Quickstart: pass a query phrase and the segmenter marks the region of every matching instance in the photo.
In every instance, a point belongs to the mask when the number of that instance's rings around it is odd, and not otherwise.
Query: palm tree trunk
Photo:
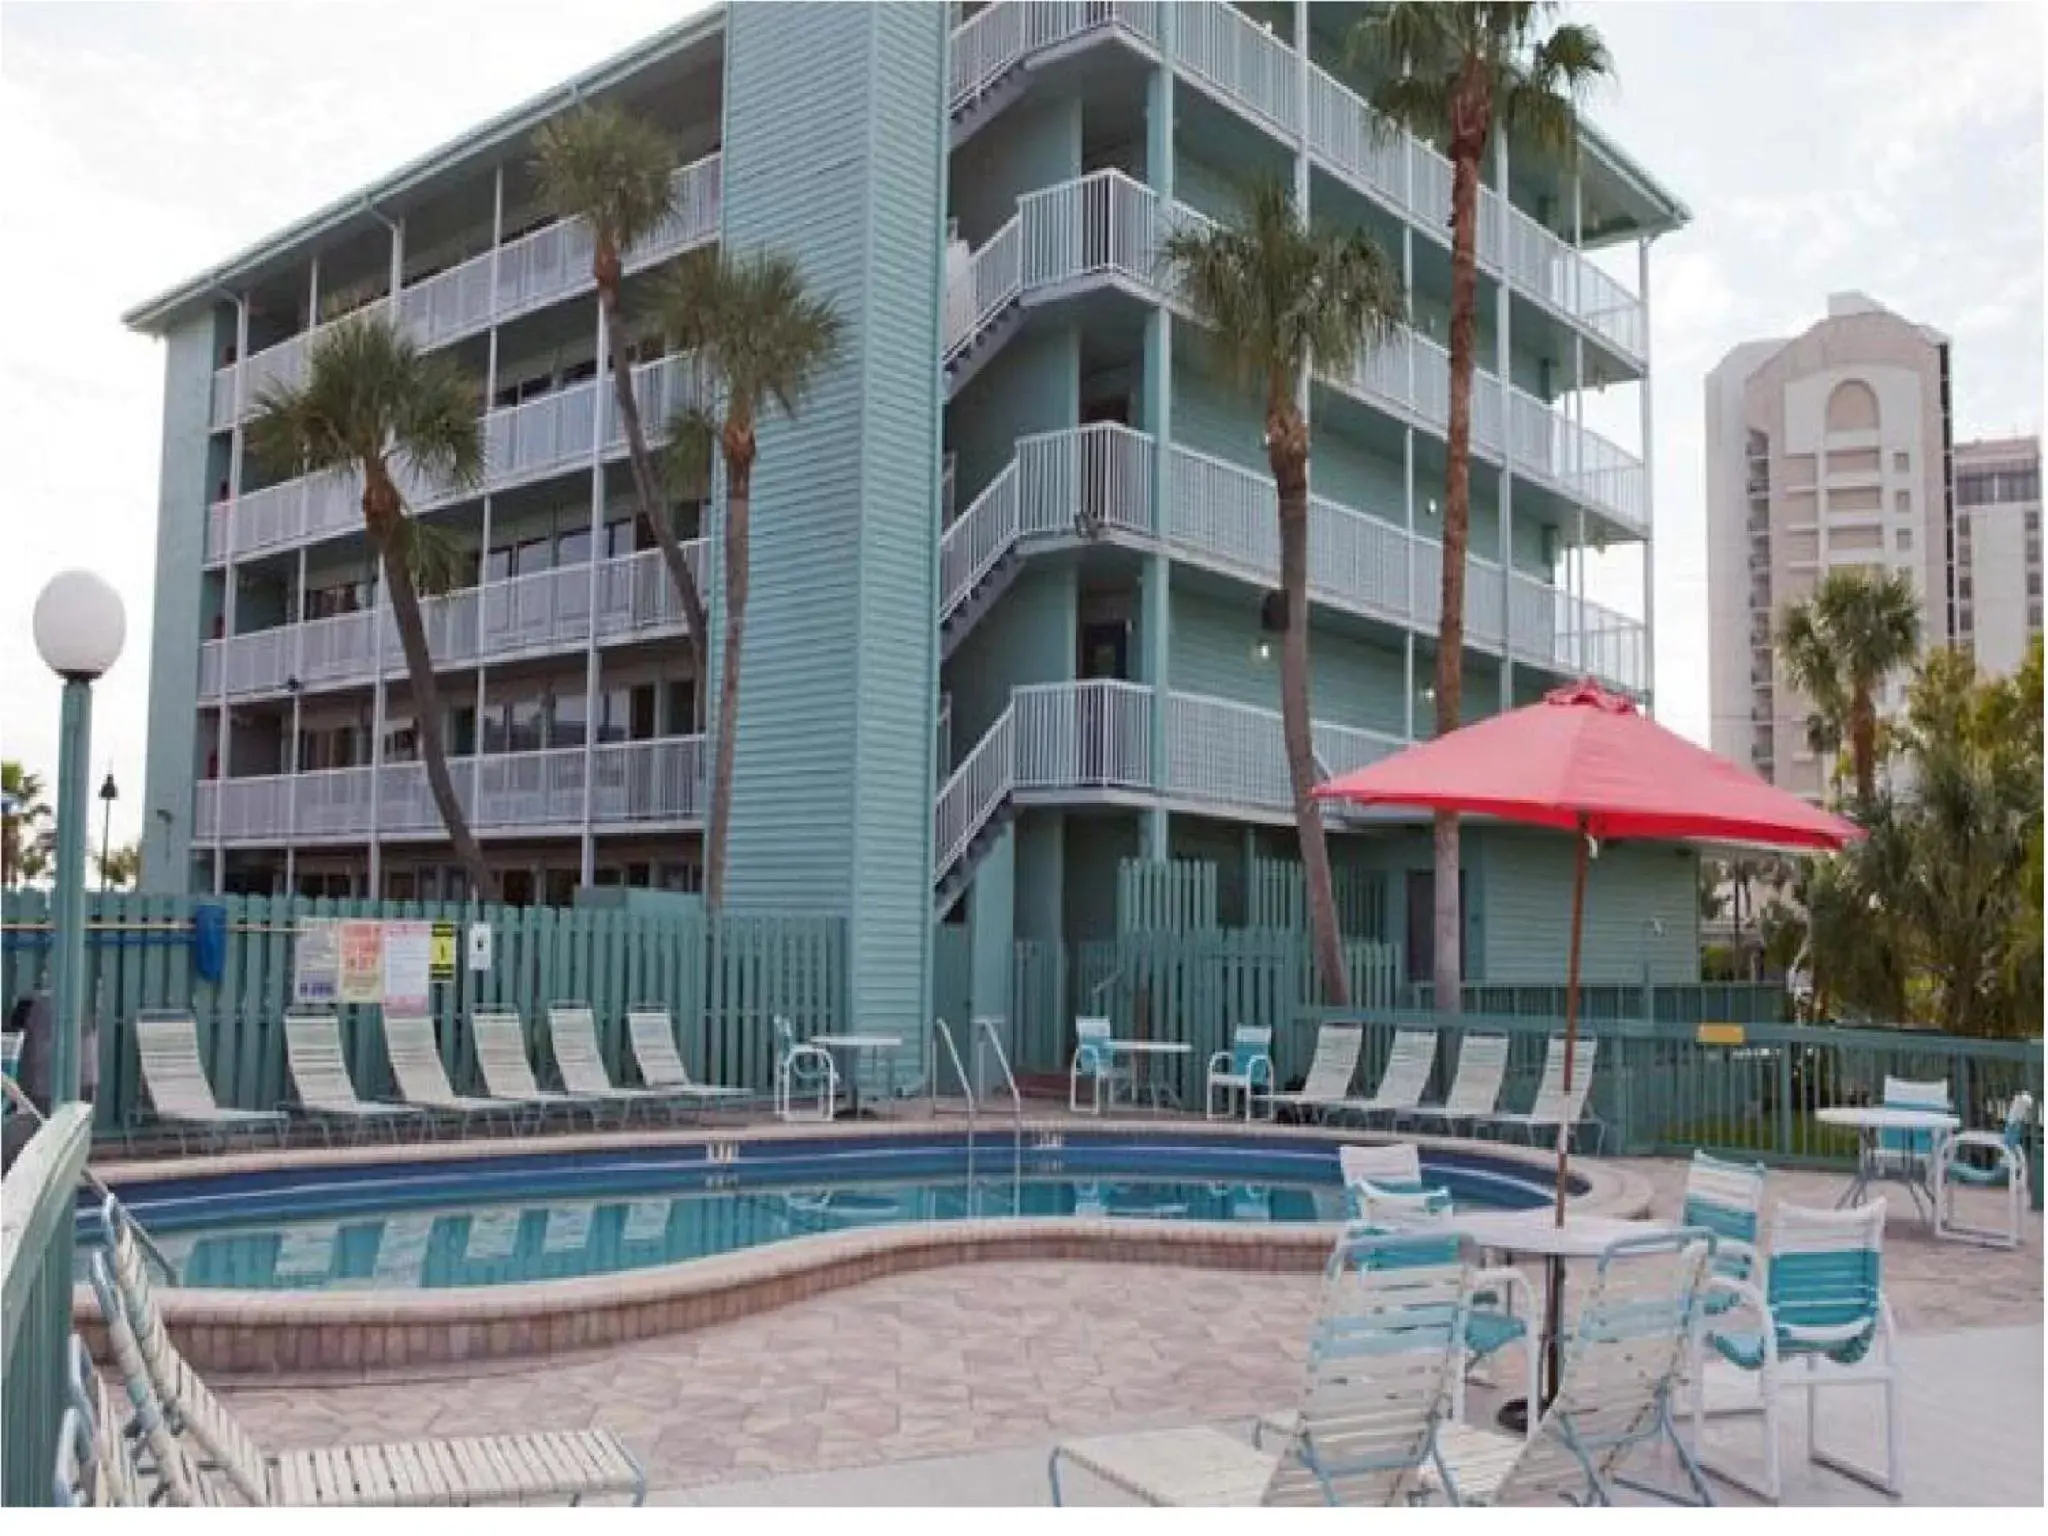
[[[1312,732],[1307,589],[1309,499],[1307,426],[1296,411],[1275,411],[1268,414],[1268,449],[1277,491],[1282,586],[1286,618],[1281,650],[1281,679],[1283,734],[1312,934],[1324,1006],[1349,1007],[1348,982],[1335,910],[1330,863],[1321,811],[1311,793],[1317,781]]]
[[[701,594],[680,542],[670,524],[644,432],[619,318],[616,285],[600,283],[598,293],[608,340],[609,364],[616,405],[627,442],[639,513],[653,532],[684,611],[687,640],[691,655],[696,715],[701,731],[705,721],[708,619]]]
[[[1874,703],[1867,690],[1858,687],[1852,695],[1850,710],[1850,729],[1853,772],[1860,804],[1866,808],[1871,805],[1875,794],[1876,716]]]
[[[1482,127],[1475,143],[1461,142],[1454,160],[1452,282],[1446,484],[1442,550],[1440,617],[1435,676],[1436,731],[1440,737],[1457,729],[1461,721],[1465,583],[1470,517],[1471,400],[1475,366],[1477,285],[1476,230],[1479,160],[1486,138]],[[1459,822],[1455,812],[1438,812],[1433,821],[1434,883],[1433,1002],[1438,1013],[1456,1015],[1461,1011],[1462,955]]]
[[[722,907],[737,730],[740,667],[748,589],[752,444],[738,453],[728,444],[726,455],[728,490],[724,539],[724,626],[711,801],[708,814],[705,891],[706,904],[714,913]]]
[[[494,898],[490,874],[456,792],[449,772],[442,729],[442,704],[411,569],[395,533],[394,519],[402,516],[398,494],[386,475],[374,468],[366,476],[364,507],[367,523],[379,554],[413,699],[416,742],[434,800],[460,865],[466,870],[477,900]]]

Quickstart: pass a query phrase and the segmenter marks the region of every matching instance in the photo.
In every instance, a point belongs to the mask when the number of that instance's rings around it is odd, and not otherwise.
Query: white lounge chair
[[[1902,1367],[1895,1353],[1896,1328],[1881,1282],[1885,1203],[1881,1200],[1844,1211],[1821,1211],[1780,1204],[1773,1214],[1763,1286],[1715,1277],[1712,1289],[1732,1295],[1737,1306],[1708,1325],[1708,1349],[1756,1382],[1755,1393],[1745,1404],[1713,1404],[1714,1413],[1760,1412],[1763,1425],[1763,1471],[1760,1479],[1716,1462],[1710,1471],[1774,1503],[1781,1497],[1779,1394],[1785,1390],[1808,1393],[1808,1459],[1892,1495],[1900,1491],[1898,1390]],[[1880,1386],[1884,1397],[1885,1464],[1881,1470],[1864,1467],[1820,1446],[1817,1393],[1826,1388]],[[1694,1443],[1699,1446],[1709,1405],[1707,1372],[1694,1375]],[[1732,1326],[1741,1310],[1753,1315],[1753,1327]],[[1805,1370],[1790,1368],[1803,1357]]]
[[[622,1127],[633,1105],[658,1102],[667,1097],[657,1090],[617,1086],[609,1075],[598,1040],[594,1013],[586,1004],[558,1003],[547,1008],[549,1040],[565,1091],[596,1105],[612,1104],[619,1108]]]
[[[2026,1134],[2033,1115],[2033,1098],[2021,1091],[2008,1104],[2003,1134],[1966,1130],[1942,1139],[1935,1156],[1935,1236],[2004,1248],[2016,1248],[2020,1243],[2025,1212],[2030,1202],[2030,1178]],[[1961,1223],[1955,1218],[1954,1199],[1957,1189],[2003,1190],[2006,1196],[2006,1223],[2002,1230]]]
[[[1455,1076],[1444,1102],[1437,1105],[1418,1105],[1407,1112],[1410,1119],[1420,1122],[1435,1122],[1455,1132],[1494,1115],[1505,1079],[1510,1043],[1506,1035],[1466,1033],[1460,1043]]]
[[[1412,1237],[1348,1239],[1334,1259],[1324,1287],[1325,1307],[1312,1331],[1302,1400],[1277,1450],[1249,1445],[1212,1427],[1180,1428],[1062,1442],[1047,1464],[1054,1504],[1064,1503],[1063,1466],[1080,1467],[1151,1505],[1394,1505],[1420,1497],[1426,1472],[1443,1468],[1439,1435],[1452,1408],[1460,1353],[1458,1342],[1476,1277],[1469,1245],[1455,1244],[1416,1263]]]
[[[528,1057],[523,1020],[515,1013],[486,1010],[470,1015],[478,1066],[489,1095],[533,1108],[543,1121],[548,1110],[560,1109],[572,1120],[578,1111],[588,1114],[595,1129],[600,1101],[579,1094],[540,1089]]]
[[[1523,1131],[1533,1146],[1538,1131],[1574,1130],[1583,1118],[1594,1127],[1596,1151],[1604,1141],[1604,1124],[1586,1112],[1600,1042],[1596,1037],[1577,1039],[1572,1055],[1572,1080],[1568,1090],[1565,1083],[1566,1041],[1555,1035],[1549,1040],[1544,1071],[1530,1109],[1522,1113],[1497,1112],[1484,1119],[1505,1129]]]
[[[275,1453],[262,1450],[177,1351],[164,1328],[124,1212],[110,1199],[100,1212],[108,1248],[93,1257],[94,1282],[112,1348],[132,1402],[162,1404],[180,1436],[189,1436],[211,1465],[207,1476],[245,1503],[257,1505],[393,1506],[507,1504],[629,1495],[636,1505],[645,1497],[645,1476],[636,1460],[616,1436],[602,1429],[521,1433],[450,1440],[320,1447]]]
[[[673,1021],[667,1009],[637,1008],[627,1011],[629,1038],[643,1085],[668,1094],[671,1110],[686,1104],[707,1108],[753,1099],[752,1091],[742,1087],[698,1083],[693,1079],[678,1049]]]
[[[1359,1115],[1369,1123],[1375,1115],[1388,1115],[1391,1123],[1397,1123],[1401,1115],[1416,1110],[1434,1068],[1438,1037],[1434,1030],[1398,1030],[1378,1087],[1370,1097],[1346,1099],[1337,1107],[1342,1113]]]
[[[345,1059],[337,1015],[326,1011],[287,1011],[284,1022],[288,1064],[300,1110],[318,1124],[329,1141],[335,1124],[351,1126],[358,1140],[371,1126],[389,1126],[395,1139],[400,1126],[424,1123],[425,1113],[419,1106],[365,1101],[358,1096]]]
[[[1315,1052],[1301,1089],[1272,1093],[1271,1102],[1275,1109],[1287,1107],[1305,1115],[1318,1117],[1343,1104],[1356,1069],[1363,1038],[1363,1027],[1356,1024],[1324,1024],[1319,1028]]]
[[[283,1142],[289,1118],[281,1111],[241,1109],[219,1104],[200,1060],[196,1021],[188,1011],[141,1012],[136,1018],[136,1036],[142,1077],[154,1117],[173,1127],[183,1149],[187,1129],[201,1131],[208,1140],[223,1142],[235,1130],[272,1129]]]
[[[1205,1118],[1213,1118],[1218,1088],[1225,1092],[1226,1112],[1231,1096],[1242,1095],[1245,1121],[1253,1120],[1257,1101],[1262,1091],[1267,1100],[1269,1116],[1271,1094],[1275,1086],[1271,1053],[1273,1027],[1239,1025],[1234,1028],[1231,1049],[1214,1053],[1207,1064],[1205,1091]]]
[[[470,1117],[503,1116],[517,1129],[526,1107],[514,1101],[459,1093],[452,1087],[437,1046],[433,1021],[426,1016],[383,1014],[382,1023],[388,1056],[402,1099],[434,1114],[454,1116],[460,1134],[466,1134]]]

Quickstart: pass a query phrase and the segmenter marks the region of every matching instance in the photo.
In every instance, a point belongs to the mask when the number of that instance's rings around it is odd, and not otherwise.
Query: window
[[[2026,579],[2026,590],[2028,598],[2037,599],[2042,596],[2042,575],[2040,571],[2036,570],[2027,572]]]
[[[539,750],[543,745],[544,717],[542,703],[538,699],[515,701],[510,705],[507,738],[507,750],[515,752]]]
[[[570,567],[585,564],[589,562],[591,537],[588,528],[583,528],[562,535],[558,544],[556,563],[558,567]]]
[[[553,564],[550,538],[542,537],[521,542],[516,548],[514,572],[517,576],[551,569]]]
[[[2024,528],[2026,533],[2030,535],[2038,535],[2041,529],[2040,511],[2036,510],[2029,510],[2024,515]]]
[[[486,558],[484,565],[484,579],[488,582],[496,582],[509,579],[513,572],[514,553],[510,545],[492,549]]]
[[[1910,491],[1900,490],[1894,494],[1894,506],[1896,511],[1903,514],[1910,513],[1912,505],[1912,499]]]
[[[1911,454],[1906,451],[1896,451],[1893,455],[1893,467],[1895,472],[1903,474],[1910,472],[1911,462]]]
[[[1910,551],[1913,547],[1913,531],[1909,528],[1901,527],[1896,532],[1896,546],[1901,551]]]
[[[558,696],[554,701],[549,743],[553,747],[574,747],[583,745],[587,726],[587,701],[582,694]]]
[[[694,685],[688,681],[667,683],[667,707],[665,735],[695,735],[699,729],[696,717]],[[648,688],[645,706],[649,736],[653,735],[653,690]],[[639,727],[642,710],[641,690],[635,690],[635,737],[640,737]]]
[[[451,757],[466,757],[476,752],[477,715],[473,706],[452,708],[449,712],[449,725],[447,751]]]
[[[630,689],[615,688],[606,691],[599,699],[599,716],[596,739],[602,743],[627,741],[630,719],[629,711]]]
[[[1958,580],[1958,596],[1960,601],[1967,603],[1973,601],[1974,595],[1974,585],[1972,576],[1965,575]]]

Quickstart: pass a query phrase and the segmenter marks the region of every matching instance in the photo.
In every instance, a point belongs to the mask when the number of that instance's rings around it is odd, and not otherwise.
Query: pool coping
[[[1050,1260],[1154,1264],[1275,1272],[1314,1272],[1322,1267],[1339,1227],[1326,1223],[1246,1224],[1105,1217],[1016,1217],[929,1222],[811,1235],[668,1265],[558,1280],[422,1291],[260,1291],[158,1287],[153,1294],[180,1350],[200,1372],[232,1376],[343,1375],[535,1358],[673,1334],[770,1311],[835,1289],[910,1271],[975,1262]],[[967,1128],[964,1118],[797,1125],[769,1124],[628,1134],[604,1133],[352,1148],[270,1149],[99,1167],[109,1184],[286,1169],[726,1142],[924,1135]],[[1332,1143],[1389,1139],[1330,1128],[1165,1118],[1109,1119],[1063,1116],[1014,1121],[1025,1136],[1081,1131],[1273,1138]],[[1574,1159],[1573,1169],[1588,1187],[1571,1201],[1575,1210],[1614,1216],[1641,1216],[1650,1207],[1651,1185],[1640,1173],[1595,1159]],[[1455,1138],[1415,1137],[1423,1150],[1476,1151],[1545,1172],[1555,1166],[1551,1152]],[[73,1320],[102,1359],[105,1344],[97,1303],[88,1286],[74,1289]],[[1009,1135],[981,1121],[976,1134]]]

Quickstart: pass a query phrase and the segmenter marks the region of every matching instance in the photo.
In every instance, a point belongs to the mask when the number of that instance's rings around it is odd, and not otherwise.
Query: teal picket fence
[[[1247,924],[1253,927],[1309,929],[1306,883],[1301,864],[1291,859],[1252,859],[1246,876]],[[1388,892],[1392,876],[1385,871],[1339,866],[1332,869],[1332,890],[1339,930],[1347,939],[1385,941],[1388,936]]]
[[[128,1125],[141,1093],[131,1021],[141,1009],[184,1008],[195,1014],[205,1066],[223,1103],[266,1108],[284,1101],[287,1087],[281,1021],[291,1003],[298,924],[308,918],[484,922],[493,930],[492,965],[478,973],[459,963],[453,980],[432,987],[432,1003],[446,1064],[458,1085],[479,1086],[465,1015],[479,1009],[512,1009],[526,1022],[530,1058],[546,1067],[545,1008],[553,1002],[578,1001],[593,1006],[610,1069],[618,1076],[625,1067],[625,1010],[641,1002],[667,1007],[678,1021],[692,1067],[712,1081],[764,1089],[772,1079],[772,1017],[786,1014],[806,1036],[847,1025],[844,924],[837,918],[704,916],[588,908],[469,907],[458,903],[375,902],[283,897],[223,897],[228,937],[220,978],[207,982],[195,972],[190,936],[193,908],[210,898],[112,893],[89,898],[85,998],[99,1033],[95,1128],[105,1135]],[[0,908],[1,995],[9,999],[48,983],[48,900],[30,892],[9,894]],[[351,1073],[364,1096],[385,1096],[392,1088],[377,1007],[339,1008]]]
[[[1885,1076],[1944,1081],[1967,1128],[2001,1129],[2005,1103],[2022,1089],[2043,1100],[2042,1040],[1984,1040],[1899,1028],[1852,1028],[1714,1019],[1690,1021],[1586,1015],[1581,1037],[1599,1041],[1589,1109],[1603,1126],[1602,1151],[1616,1155],[1687,1156],[1695,1149],[1791,1166],[1850,1167],[1856,1152],[1855,1133],[1821,1124],[1816,1113],[1824,1107],[1881,1102]],[[1396,1028],[1435,1027],[1441,1040],[1429,1097],[1441,1097],[1450,1084],[1459,1044],[1467,1034],[1496,1033],[1510,1036],[1510,1068],[1502,1102],[1509,1110],[1527,1108],[1540,1078],[1548,1039],[1564,1027],[1560,1016],[1470,1014],[1440,1020],[1413,1010],[1305,1011],[1292,1028],[1296,1052],[1312,1048],[1315,1025],[1332,1018],[1360,1019],[1367,1024],[1367,1052],[1358,1080],[1369,1091]],[[2032,1133],[2033,1199],[2041,1201],[2041,1139],[2038,1118]]]
[[[74,1207],[90,1144],[88,1112],[76,1105],[61,1108],[30,1138],[0,1184],[7,1220],[0,1232],[0,1296],[4,1296],[4,1333],[0,1338],[0,1499],[8,1507],[52,1505],[54,1456],[65,1394],[74,1266]]]
[[[1220,929],[1204,933],[1132,933],[1110,940],[1074,944],[1020,943],[1016,949],[1012,994],[1020,1070],[1038,1076],[1064,1076],[1072,1053],[1072,1018],[1078,1014],[1107,1014],[1121,1036],[1188,1043],[1188,1053],[1154,1064],[1185,1103],[1199,1104],[1203,1067],[1211,1053],[1227,1048],[1234,1025],[1272,1025],[1278,1038],[1289,1036],[1288,1023],[1321,999],[1311,943],[1296,930]],[[1397,998],[1398,958],[1391,946],[1353,940],[1345,946],[1351,998],[1361,1007],[1391,1007]],[[1275,1061],[1282,1076],[1306,1070],[1307,1056],[1296,1059],[1288,1046]]]
[[[1127,859],[1119,862],[1117,877],[1117,926],[1119,933],[1205,932],[1218,927],[1218,872],[1215,863],[1198,860],[1151,860]]]

